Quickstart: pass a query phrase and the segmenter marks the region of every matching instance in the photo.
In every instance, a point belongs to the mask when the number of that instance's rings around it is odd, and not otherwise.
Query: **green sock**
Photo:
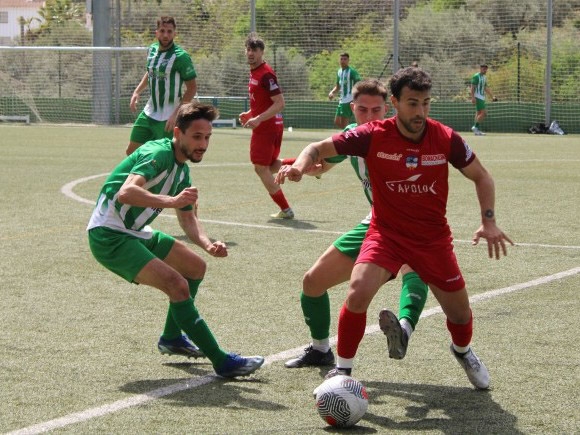
[[[399,311],[399,319],[405,318],[410,322],[414,330],[419,320],[420,315],[425,305],[428,291],[428,287],[419,277],[416,272],[410,272],[403,276],[402,281],[402,287],[400,296]]]
[[[200,316],[194,305],[192,297],[184,301],[170,303],[170,310],[177,324],[188,336],[204,353],[212,363],[214,367],[220,367],[226,359],[227,353],[220,348],[215,338],[206,323]]]
[[[169,307],[166,319],[164,330],[161,337],[168,340],[172,340],[180,337],[182,332],[172,315],[170,308]],[[190,295],[194,301],[199,287],[203,279],[191,280],[193,279],[187,279],[189,287]]]
[[[475,122],[474,126],[478,129],[479,129],[479,123],[477,122]]]
[[[329,338],[330,322],[330,305],[328,293],[326,291],[321,297],[310,297],[301,292],[301,305],[305,320],[306,323],[310,330],[312,338],[318,340]]]

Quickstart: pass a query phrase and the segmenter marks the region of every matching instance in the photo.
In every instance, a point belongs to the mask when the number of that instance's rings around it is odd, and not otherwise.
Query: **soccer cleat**
[[[334,364],[334,357],[333,353],[330,349],[325,353],[315,349],[310,345],[305,349],[303,354],[293,359],[289,360],[285,363],[285,367],[290,368],[300,368],[308,366],[326,366]]]
[[[258,356],[244,357],[234,353],[229,353],[223,364],[219,369],[214,367],[217,374],[222,377],[229,378],[233,378],[239,376],[247,376],[253,373],[263,365],[264,361],[264,357]]]
[[[384,309],[379,314],[379,327],[387,338],[389,357],[395,359],[399,360],[404,358],[408,347],[408,337],[406,331],[401,327],[400,323],[395,314],[388,310]]]
[[[465,371],[470,382],[478,389],[489,389],[490,379],[489,373],[486,367],[473,351],[471,348],[465,353],[461,354],[455,351],[452,343],[450,349],[456,359]]]
[[[280,219],[293,219],[294,217],[294,213],[292,209],[288,208],[284,210],[280,210],[278,213],[272,214],[270,216],[271,218]]]
[[[160,338],[157,346],[161,354],[170,355],[179,355],[184,356],[188,358],[196,358],[205,357],[205,355],[198,347],[194,345],[191,341],[186,335],[182,335],[182,336],[176,339],[170,340],[165,339],[162,337]]]
[[[324,379],[327,380],[333,377],[341,375],[347,376],[351,376],[352,369],[350,368],[342,368],[336,367],[332,369],[325,375]],[[316,397],[317,395],[318,389],[320,386],[313,390],[313,396]]]

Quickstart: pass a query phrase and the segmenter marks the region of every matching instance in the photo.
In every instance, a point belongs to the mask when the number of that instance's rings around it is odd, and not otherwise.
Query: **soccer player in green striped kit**
[[[353,267],[370,224],[371,213],[357,226],[337,239],[322,255],[304,276],[301,298],[301,305],[305,320],[311,332],[312,342],[301,355],[286,362],[286,367],[291,368],[330,365],[334,364],[334,356],[329,344],[330,316],[330,304],[327,290],[349,280]],[[426,301],[428,290],[427,286],[408,265],[403,265],[400,271],[402,278],[402,288],[400,297],[399,318],[388,310],[382,310],[379,317],[379,324],[388,341],[389,357],[400,360],[405,356],[409,339],[417,324]],[[346,131],[366,122],[383,119],[388,110],[387,101],[388,92],[382,83],[377,80],[364,80],[354,84],[352,108],[357,123],[346,126]],[[364,193],[368,201],[372,206],[372,194],[365,159],[353,156],[336,156],[320,162],[318,171],[312,171],[308,175],[318,175],[329,170],[335,165],[349,158],[357,176],[361,181]],[[291,159],[286,159],[285,163],[292,164]]]
[[[162,354],[179,355],[196,358],[206,356],[211,362],[217,374],[224,377],[244,376],[253,373],[265,362],[262,356],[245,357],[223,351],[193,302],[206,271],[206,262],[186,244],[165,233],[154,230],[149,226],[164,208],[174,208],[179,224],[189,239],[213,257],[227,257],[227,246],[221,241],[212,242],[205,233],[193,208],[198,198],[198,189],[192,186],[187,162],[200,163],[209,145],[213,122],[219,113],[213,106],[187,102],[179,108],[173,132],[174,137],[147,142],[123,160],[108,176],[102,188],[87,228],[90,248],[95,258],[106,268],[131,283],[147,285],[159,289],[169,297],[169,306],[164,329],[158,343],[158,349]],[[124,302],[128,309],[135,310],[134,303]]]
[[[130,103],[131,112],[136,112],[141,93],[149,86],[150,96],[145,107],[138,117],[134,124],[126,151],[127,156],[144,143],[150,140],[172,137],[178,108],[181,104],[189,102],[195,97],[197,91],[196,72],[191,58],[187,52],[174,42],[176,31],[176,23],[174,17],[164,16],[158,19],[155,33],[157,41],[149,46],[147,58],[146,72],[134,91]],[[182,95],[182,84],[185,84],[185,91]]]

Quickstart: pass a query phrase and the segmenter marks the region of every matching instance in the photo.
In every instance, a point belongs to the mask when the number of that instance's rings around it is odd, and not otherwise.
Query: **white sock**
[[[464,354],[469,351],[470,347],[469,343],[467,346],[459,346],[453,343],[452,345],[455,351],[460,354]]]
[[[414,330],[412,324],[405,318],[404,318],[400,320],[400,324],[403,330],[407,333],[407,337],[410,338]]]
[[[312,348],[321,352],[326,353],[330,350],[329,339],[330,338],[325,338],[327,339],[317,340],[313,339],[312,342]]]
[[[337,358],[337,362],[336,367],[346,369],[351,369],[353,368],[353,364],[354,358],[343,358],[339,356]]]

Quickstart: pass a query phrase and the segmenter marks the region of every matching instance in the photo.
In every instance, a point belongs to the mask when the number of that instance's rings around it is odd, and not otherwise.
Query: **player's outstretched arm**
[[[121,187],[119,191],[118,200],[123,204],[139,207],[166,208],[182,208],[188,205],[192,205],[196,203],[198,195],[197,188],[193,187],[186,188],[175,197],[167,195],[155,194],[150,192],[143,187],[146,182],[145,177],[135,174],[130,174]]]
[[[477,245],[482,237],[487,240],[488,247],[488,254],[489,258],[500,259],[500,249],[503,256],[507,255],[506,241],[513,245],[512,240],[497,226],[495,216],[495,190],[493,178],[491,176],[476,157],[473,162],[461,170],[464,175],[474,182],[478,199],[480,204],[482,224],[474,234],[472,241],[472,245]]]
[[[325,158],[337,155],[332,138],[328,138],[323,141],[312,143],[305,147],[296,159],[296,160],[292,166],[282,166],[275,178],[275,182],[282,185],[287,178],[291,181],[298,182],[302,179],[303,174],[307,173],[311,168]]]

